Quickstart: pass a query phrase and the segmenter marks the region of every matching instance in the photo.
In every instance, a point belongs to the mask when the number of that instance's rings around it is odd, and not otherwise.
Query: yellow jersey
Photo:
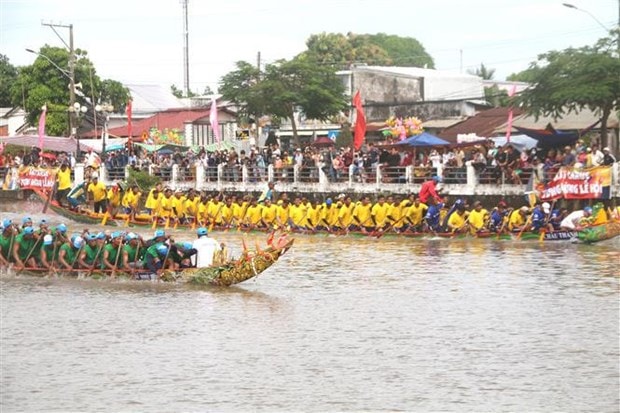
[[[474,209],[469,214],[469,223],[473,230],[477,231],[483,229],[485,225],[485,219],[489,214],[486,209],[482,209],[478,211]]]
[[[381,204],[377,203],[372,208],[372,214],[378,227],[383,227],[386,223],[387,218],[391,208],[389,204],[385,203]]]
[[[107,198],[107,190],[105,185],[101,182],[97,182],[97,184],[91,183],[89,185],[87,189],[87,192],[92,194],[93,199],[95,202],[99,202]]]
[[[63,190],[70,189],[72,186],[71,178],[70,173],[71,175],[71,170],[70,168],[66,168],[66,169],[63,173],[62,169],[58,169],[57,174],[58,190]]]

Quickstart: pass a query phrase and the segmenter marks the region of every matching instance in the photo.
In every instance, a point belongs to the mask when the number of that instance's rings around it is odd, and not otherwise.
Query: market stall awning
[[[77,152],[78,140],[72,137],[65,137],[43,136],[43,150],[59,152]],[[20,136],[0,137],[0,143],[7,145],[12,145],[26,147],[39,147],[39,135],[18,135]],[[80,140],[80,150],[84,151],[93,150],[90,146]]]
[[[172,153],[177,151],[181,152],[185,152],[189,150],[188,146],[177,145],[171,144],[161,144],[157,145],[153,144],[134,143],[135,146],[143,149],[150,153],[155,152],[165,151],[169,153]]]
[[[394,145],[396,147],[419,147],[442,146],[448,145],[451,143],[427,132],[420,133],[422,134],[412,136],[403,140],[399,142]]]

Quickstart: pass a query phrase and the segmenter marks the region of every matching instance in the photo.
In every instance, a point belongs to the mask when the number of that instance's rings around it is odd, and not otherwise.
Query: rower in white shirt
[[[213,260],[215,252],[221,251],[221,244],[214,239],[208,236],[208,229],[202,227],[197,230],[197,239],[193,241],[192,247],[198,252],[192,258],[192,264],[199,268],[209,267],[213,264]]]

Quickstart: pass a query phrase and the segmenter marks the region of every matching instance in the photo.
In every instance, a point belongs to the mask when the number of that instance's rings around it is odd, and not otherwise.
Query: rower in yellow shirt
[[[92,179],[91,183],[87,186],[87,193],[89,194],[89,198],[94,202],[93,209],[95,213],[102,213],[107,211],[107,190],[105,185],[101,182],[99,180],[97,175],[94,175],[90,178]]]
[[[468,224],[466,216],[467,212],[466,212],[464,207],[458,208],[452,213],[448,219],[447,226],[449,232],[456,233],[460,233],[468,231]]]
[[[353,221],[352,216],[352,212],[354,205],[352,202],[351,197],[346,196],[342,205],[338,210],[337,221],[335,227],[340,230],[344,230],[348,231]]]
[[[135,215],[136,211],[138,210],[139,202],[141,195],[138,185],[134,185],[126,191],[122,199],[121,204],[123,208],[125,213],[130,214],[131,216]]]
[[[527,215],[530,209],[526,206],[524,206],[519,209],[515,210],[510,214],[508,224],[508,229],[511,231],[516,232],[524,230],[527,222]]]
[[[72,189],[71,170],[66,163],[63,163],[56,173],[57,190],[56,191],[56,200],[59,205],[63,206],[63,201],[67,201],[67,196]]]
[[[412,204],[407,208],[405,221],[406,219],[408,226],[408,230],[415,232],[421,232],[423,224],[423,219],[426,213],[428,206],[424,203],[422,203],[419,197],[415,196]]]
[[[391,208],[391,205],[385,202],[385,197],[381,195],[378,197],[378,201],[372,208],[372,216],[374,220],[376,229],[384,229],[388,224],[387,220],[389,212]]]
[[[260,225],[262,216],[262,205],[258,203],[257,199],[253,198],[250,202],[250,204],[246,210],[243,220],[243,225],[252,229]]]
[[[294,200],[292,205],[290,205],[288,213],[288,219],[287,221],[292,229],[301,229],[305,228],[305,223],[307,208],[302,202],[301,197],[296,197]]]
[[[261,227],[266,228],[270,228],[277,224],[277,211],[278,207],[274,204],[269,199],[265,199],[263,205],[261,212]]]
[[[363,196],[360,202],[355,205],[351,213],[352,224],[356,229],[361,231],[365,233],[374,229],[375,225],[371,211],[373,207],[368,196]]]
[[[154,188],[150,190],[145,202],[145,207],[150,215],[154,215],[159,209],[159,203],[163,195],[163,188],[161,183],[157,183]]]
[[[226,229],[230,228],[233,222],[233,197],[227,197],[222,207],[220,213],[221,219],[221,223]]]
[[[473,234],[478,232],[487,230],[487,224],[490,217],[489,212],[483,208],[480,201],[474,201],[473,208],[470,212],[468,217],[470,230]]]

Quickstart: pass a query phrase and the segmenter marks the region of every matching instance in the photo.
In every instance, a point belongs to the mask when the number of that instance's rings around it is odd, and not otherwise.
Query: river
[[[299,236],[293,248],[275,265],[255,279],[231,288],[196,288],[140,282],[121,282],[0,276],[1,303],[0,370],[0,411],[130,411],[153,412],[188,411],[569,411],[615,412],[619,411],[619,244],[618,239],[592,246],[563,243],[512,242],[489,240],[358,239],[350,237]],[[0,206],[1,216],[17,218],[26,213],[40,219],[40,204],[25,202]],[[232,232],[212,234],[238,250],[242,235]],[[179,231],[176,238],[193,236]],[[250,245],[263,240],[249,237]],[[52,222],[63,221],[51,213]]]

